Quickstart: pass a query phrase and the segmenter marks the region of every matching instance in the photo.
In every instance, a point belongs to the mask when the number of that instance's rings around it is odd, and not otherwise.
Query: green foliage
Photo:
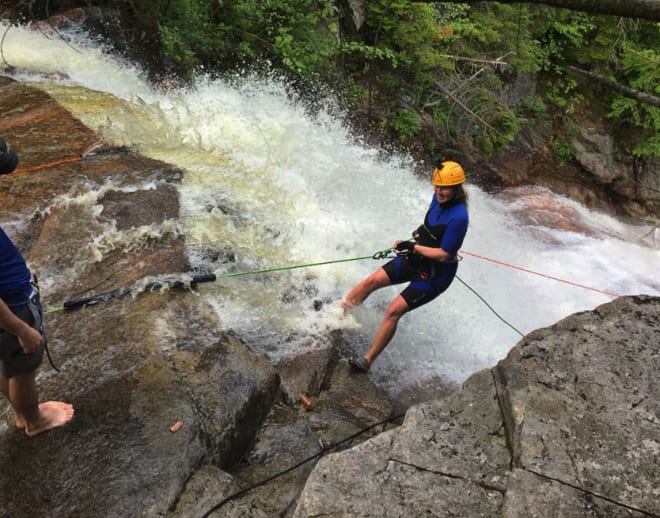
[[[641,103],[633,99],[616,95],[611,105],[611,110],[608,115],[609,117],[625,121],[638,128],[641,133],[641,138],[633,150],[633,154],[660,156],[660,111],[657,107]],[[637,50],[633,48],[626,48],[621,57],[621,64],[631,87],[644,91],[660,95],[660,56],[652,49]]]
[[[574,160],[574,151],[573,147],[570,142],[564,139],[553,137],[550,141],[550,147],[556,156],[562,161],[569,162]]]
[[[389,60],[395,66],[401,66],[400,72],[403,76],[410,77],[423,71],[435,68],[447,61],[436,48],[441,36],[437,22],[437,13],[434,7],[428,4],[413,4],[405,0],[387,0],[373,2],[370,6],[364,38],[361,44],[377,49],[381,52],[390,51]]]
[[[392,40],[401,53],[403,62],[417,70],[429,70],[441,65],[445,60],[438,51],[436,46],[437,34],[436,12],[432,5],[426,4],[411,4],[406,2],[408,8],[402,13],[402,17],[392,30]]]
[[[400,108],[395,113],[390,124],[400,138],[405,141],[418,135],[421,130],[421,125],[418,114],[407,109]]]
[[[211,69],[219,68],[227,69],[258,60],[271,61],[281,68],[301,77],[316,75],[328,76],[333,68],[338,46],[338,39],[335,33],[336,9],[333,0],[291,0],[286,2],[274,0],[230,0],[211,2],[207,0],[168,0],[166,9],[160,18],[160,30],[165,52],[176,61],[190,68],[200,65]]]
[[[568,63],[589,69],[614,81],[644,92],[660,94],[660,63],[656,49],[660,48],[660,25],[638,20],[624,19],[555,9],[543,11],[553,16],[541,19],[543,30],[538,39],[538,44],[534,51],[540,69],[551,73],[547,94],[548,102],[560,109],[561,116],[573,113],[576,104],[584,102],[584,98],[576,93],[580,82],[566,77],[563,66]],[[610,117],[625,121],[639,130],[641,136],[633,152],[640,155],[660,155],[660,146],[658,134],[660,127],[660,111],[654,107],[614,93],[607,93],[607,98],[611,99]]]
[[[378,48],[359,42],[347,42],[342,48],[343,54],[348,55],[357,56],[358,60],[357,61],[364,64],[363,72],[368,72],[373,61],[378,61],[389,62],[390,66],[395,69],[398,64],[398,57],[396,52],[388,48]]]
[[[461,54],[482,58],[488,58],[492,59],[506,57],[505,61],[510,63],[522,72],[533,71],[535,64],[534,56],[527,43],[530,38],[530,30],[529,11],[527,7],[521,4],[512,6],[504,4],[490,3],[473,8],[469,14],[471,22],[469,26],[465,25],[460,33],[464,35],[460,48]]]
[[[484,156],[489,156],[493,153],[499,151],[513,140],[520,129],[517,117],[500,101],[495,98],[490,91],[482,88],[474,102],[476,107],[475,114],[483,127],[475,139],[478,146]]]
[[[262,7],[270,8],[268,13],[263,13],[267,23],[264,29],[269,38],[273,40],[272,53],[277,56],[285,67],[303,76],[319,73],[325,78],[334,64],[333,57],[336,53],[337,41],[332,23],[336,18],[336,9],[333,2],[329,0],[291,0],[287,2],[263,2]]]
[[[209,4],[204,0],[172,0],[169,4],[165,16],[160,25],[160,31],[164,52],[173,59],[189,68],[194,66],[197,62],[197,56],[200,49],[206,45],[210,45],[213,40],[212,36],[208,33],[210,14]]]
[[[543,98],[532,98],[515,109],[524,116],[542,120],[551,112],[562,117],[573,113],[577,105],[584,102],[585,84],[564,73],[566,64],[581,66],[642,91],[659,94],[660,79],[657,50],[660,46],[659,24],[526,4],[474,3],[414,3],[407,0],[370,0],[365,25],[347,40],[338,30],[339,14],[334,0],[135,0],[142,14],[157,19],[165,53],[190,70],[202,65],[207,70],[226,70],[265,61],[291,77],[313,83],[324,82],[342,86],[345,98],[371,117],[378,119],[382,133],[406,141],[426,135],[443,135],[444,142],[427,142],[425,146],[447,146],[471,138],[486,156],[512,141],[522,121],[516,118],[513,107],[502,102],[505,84],[518,75],[542,72],[548,82]],[[634,152],[641,154],[658,154],[659,110],[612,93],[610,117],[621,119],[638,129],[642,137]],[[506,65],[495,63],[500,58]]]
[[[524,118],[528,118],[535,121],[541,121],[548,118],[548,112],[542,98],[538,96],[532,96],[534,97],[529,97],[520,102],[516,108],[516,110],[519,116]]]
[[[548,100],[558,108],[560,109],[561,117],[575,112],[575,105],[581,103],[584,99],[583,95],[578,92],[577,88],[579,84],[575,78],[559,76],[548,82],[548,89],[546,95]]]
[[[584,49],[589,35],[596,27],[592,16],[581,12],[562,9],[546,9],[539,12],[540,16],[536,17],[537,27],[535,44],[532,51],[536,59],[539,70],[562,74],[563,65],[577,53],[579,49]],[[586,56],[586,52],[581,54]]]

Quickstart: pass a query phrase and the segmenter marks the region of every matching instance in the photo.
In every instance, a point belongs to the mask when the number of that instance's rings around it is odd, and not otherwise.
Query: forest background
[[[554,130],[549,145],[558,161],[573,161],[573,148],[569,142],[575,131],[572,115],[579,109],[595,110],[618,125],[628,137],[631,155],[642,157],[660,157],[660,105],[619,93],[612,83],[657,100],[660,95],[660,25],[657,21],[592,13],[529,3],[508,4],[493,2],[450,3],[397,0],[373,0],[358,2],[335,0],[50,0],[44,2],[22,1],[4,15],[20,21],[39,21],[78,8],[97,13],[92,31],[112,45],[115,50],[145,66],[154,81],[193,81],[197,75],[228,76],[248,70],[281,76],[291,87],[291,92],[313,107],[329,96],[338,100],[342,113],[359,133],[385,149],[404,150],[422,162],[441,157],[453,158],[472,154],[487,159],[511,143],[524,125],[549,120]]]

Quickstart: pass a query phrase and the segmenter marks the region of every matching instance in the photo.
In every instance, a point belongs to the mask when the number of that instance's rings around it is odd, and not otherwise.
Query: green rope
[[[269,268],[239,272],[229,273],[218,275],[217,278],[226,278],[263,273],[268,273],[272,272],[289,270],[293,269],[311,267],[329,264],[341,263],[361,260],[373,258],[377,258],[373,255],[365,256],[343,259],[332,260],[320,262],[299,264],[287,266]]]
[[[392,249],[388,248],[370,255],[340,259],[310,263],[306,263],[245,271],[221,274],[220,275],[212,274],[202,276],[194,277],[192,283],[206,282],[211,282],[223,278],[227,278],[266,273],[333,264],[357,261],[367,259],[385,259]],[[82,299],[92,304],[119,297],[130,292],[131,288],[122,288],[84,299]],[[64,303],[64,306],[44,310],[44,314],[49,314],[85,305],[85,303],[77,303],[81,301],[70,301]],[[144,287],[146,291],[155,289],[163,285],[153,282],[151,286]]]
[[[193,278],[191,283],[212,282],[218,279],[235,277],[305,268],[330,264],[335,264],[362,260],[367,259],[384,259],[391,251],[391,247],[377,252],[371,255],[347,258],[325,261],[267,268],[222,274],[218,275],[214,274],[202,275]],[[65,306],[44,310],[44,314],[49,314],[86,305],[105,301],[122,296],[130,292],[132,288],[122,288],[76,301],[65,302]],[[456,278],[472,292],[504,323],[520,335],[520,337],[525,335],[517,329],[497,313],[488,302],[456,274]],[[163,286],[161,283],[155,282],[145,287],[145,291],[153,291]]]

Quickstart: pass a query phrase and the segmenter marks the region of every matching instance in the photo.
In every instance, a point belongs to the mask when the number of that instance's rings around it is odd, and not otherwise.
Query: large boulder
[[[294,516],[498,516],[509,517],[660,516],[660,389],[656,380],[660,367],[660,297],[624,297],[588,312],[579,313],[525,337],[496,367],[475,374],[465,382],[461,391],[441,400],[416,406],[409,410],[403,425],[354,448],[322,459],[307,480]]]

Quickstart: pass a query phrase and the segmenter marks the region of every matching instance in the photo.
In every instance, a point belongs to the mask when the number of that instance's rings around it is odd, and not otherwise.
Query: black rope
[[[471,287],[456,274],[456,278],[465,286],[477,296],[491,311],[503,322],[512,329],[518,333],[521,337],[525,335],[517,329],[497,313],[488,302]]]
[[[73,309],[108,301],[112,299],[121,297],[133,291],[135,287],[131,286],[119,288],[106,292],[74,300],[65,301],[62,308],[57,308],[50,310],[51,312],[61,309]],[[177,279],[171,280],[164,279],[164,280],[150,282],[143,287],[143,292],[153,292],[165,288],[173,289],[174,288],[183,288],[205,282],[212,282],[216,280],[216,274],[202,274],[193,276],[190,280],[186,282]]]
[[[89,150],[85,151],[80,157],[84,159],[89,159],[101,157],[107,155],[128,154],[131,150],[128,146],[122,145],[124,146],[118,146],[105,149],[102,149],[98,151],[93,151],[99,146],[94,146]]]
[[[286,474],[311,461],[324,455],[331,450],[367,432],[374,428],[397,420],[405,416],[405,414],[401,414],[391,417],[369,426],[323,449],[318,453],[311,456],[305,459],[285,470],[269,477],[253,485],[238,491],[227,497],[207,511],[201,518],[206,518],[230,501],[235,499],[258,487],[262,486]]]
[[[44,348],[47,355],[47,357],[51,366],[55,371],[59,373],[61,371],[60,370],[56,365],[53,360],[51,356],[50,351],[48,347],[48,339],[46,335],[45,334],[43,335],[44,339]]]

